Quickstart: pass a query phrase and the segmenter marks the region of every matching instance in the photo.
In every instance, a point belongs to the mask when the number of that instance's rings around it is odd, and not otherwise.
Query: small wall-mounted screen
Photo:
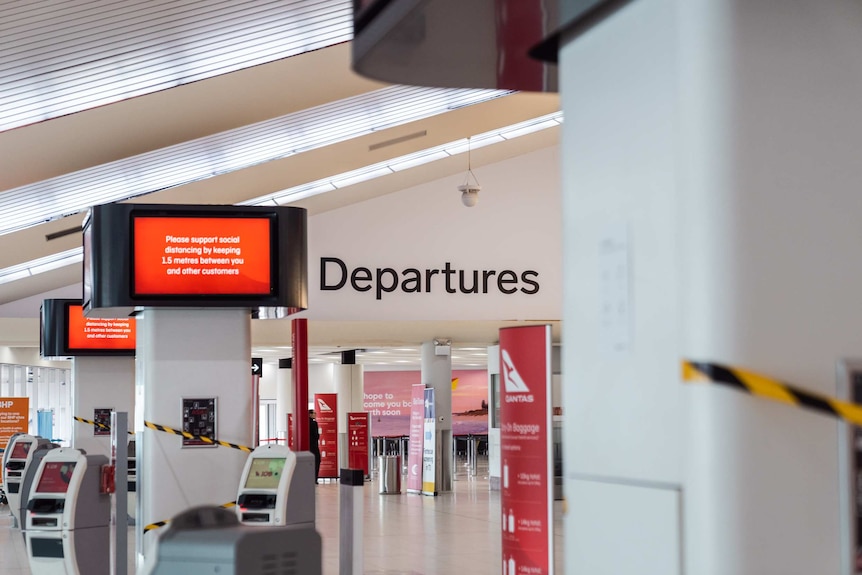
[[[245,486],[248,489],[277,489],[282,476],[285,463],[285,458],[253,458],[251,464]]]
[[[42,493],[66,493],[76,464],[75,462],[61,462],[51,461],[45,463],[36,491]]]

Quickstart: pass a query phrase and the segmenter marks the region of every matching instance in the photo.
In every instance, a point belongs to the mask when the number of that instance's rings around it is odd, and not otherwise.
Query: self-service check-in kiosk
[[[286,445],[268,444],[259,446],[249,455],[243,471],[237,496],[237,515],[240,523],[248,525],[283,525],[315,522],[314,456],[306,452],[292,452]]]
[[[31,573],[35,575],[101,575],[109,573],[110,567],[109,547],[110,495],[101,491],[102,467],[109,462],[104,455],[86,455],[78,449],[60,448],[49,451],[42,460],[36,473],[27,506],[26,519],[26,541]]]
[[[33,455],[38,447],[43,447],[49,445],[50,441],[41,437],[25,434],[21,434],[14,437],[6,446],[9,453],[4,465],[4,483],[10,510],[17,524],[24,525],[20,514],[21,502],[21,485],[27,468],[32,460]]]
[[[38,443],[31,448],[30,457],[30,461],[26,466],[23,478],[20,484],[18,502],[18,517],[26,518],[26,510],[30,494],[34,485],[34,480],[40,464],[45,455],[52,450],[61,447],[53,443],[42,444]],[[26,531],[27,521],[22,519],[20,523],[23,532]]]

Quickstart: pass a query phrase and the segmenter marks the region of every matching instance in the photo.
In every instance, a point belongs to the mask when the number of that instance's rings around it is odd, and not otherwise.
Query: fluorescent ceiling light
[[[467,152],[467,139],[460,139],[455,141],[414,153],[406,155],[327,178],[280,191],[244,202],[239,205],[263,205],[275,200],[282,205],[313,196],[312,190],[319,190],[321,194],[330,191],[332,187],[341,188],[387,175],[405,169],[411,164],[415,166],[446,158],[461,153]],[[497,130],[476,135],[470,138],[470,149],[507,141],[536,131],[559,126],[562,121],[562,112],[557,112],[527,121],[511,125]],[[533,126],[542,126],[536,129],[524,129]],[[507,133],[506,139],[500,134]]]
[[[545,129],[558,126],[560,123],[555,120],[547,120],[542,122],[538,122],[524,126],[519,127],[509,130],[502,131],[500,135],[508,139],[514,138]]]
[[[59,268],[79,263],[83,260],[83,252],[82,248],[73,248],[73,249],[44,257],[0,270],[0,284],[8,283],[36,275]]]
[[[351,0],[282,1],[272,0],[152,0],[144,3],[125,0],[103,0],[99,2],[67,2],[47,4],[38,2],[4,2],[0,30],[5,55],[0,66],[0,84],[3,94],[0,109],[0,131],[42,121],[277,60],[351,40],[353,21]]]
[[[446,158],[451,155],[445,151],[441,150],[430,153],[418,155],[401,156],[406,159],[399,161],[390,163],[389,168],[395,172],[419,166],[437,160]]]
[[[424,157],[430,159],[414,164],[418,165],[455,155],[447,150],[459,150],[461,142],[466,142],[466,138],[415,153],[403,156],[384,162],[334,176],[330,179],[315,181],[242,203],[245,205],[260,205],[274,202],[279,204],[283,204],[354,184],[394,173],[391,166],[415,161]],[[82,251],[80,247],[65,252],[0,270],[0,284],[10,282],[53,269],[82,261]],[[505,127],[498,130],[477,135],[470,139],[472,150],[474,142],[503,142],[535,131],[522,129],[531,126],[542,126],[538,129],[546,129],[557,126],[562,122],[562,112],[557,112],[539,118]],[[371,351],[370,354],[383,354],[389,352],[383,351]],[[508,137],[504,139],[500,133],[506,133]],[[468,151],[465,144],[463,151]]]
[[[294,154],[373,133],[380,123],[404,124],[446,112],[455,103],[488,101],[511,93],[503,91],[392,86],[270,120],[16,188],[0,193],[0,235],[84,211],[91,206],[134,198],[150,193],[176,187],[263,163],[284,158]],[[278,194],[269,197],[276,200]]]
[[[347,175],[335,178],[330,181],[331,184],[337,188],[343,188],[358,183],[393,173],[393,171],[386,165],[369,170],[364,170],[358,173],[354,172],[351,172]]]

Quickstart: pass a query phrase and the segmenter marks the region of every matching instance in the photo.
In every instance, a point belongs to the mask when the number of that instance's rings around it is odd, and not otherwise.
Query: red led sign
[[[103,318],[86,318],[83,314],[83,309],[81,305],[67,305],[68,350],[72,352],[82,350],[135,350],[136,344],[136,327],[134,318],[107,319]]]
[[[133,215],[133,296],[157,296],[214,295],[218,296],[269,295],[272,291],[272,219],[268,217],[172,217]]]

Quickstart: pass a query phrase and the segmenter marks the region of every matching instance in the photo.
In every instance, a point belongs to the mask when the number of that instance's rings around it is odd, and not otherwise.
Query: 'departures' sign
[[[6,397],[0,399],[0,449],[5,449],[11,436],[17,433],[27,433],[29,426],[29,398],[25,397]]]
[[[550,326],[538,325],[501,329],[499,339],[502,382],[500,418],[501,428],[502,486],[501,494],[502,514],[502,574],[507,575],[553,574],[553,508],[551,414],[551,375],[550,360],[551,338]]]

